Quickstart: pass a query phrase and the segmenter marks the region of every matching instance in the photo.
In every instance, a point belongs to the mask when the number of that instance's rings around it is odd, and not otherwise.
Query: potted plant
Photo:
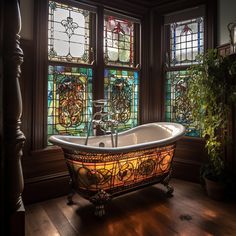
[[[188,86],[188,98],[192,109],[191,114],[193,120],[197,121],[202,136],[205,140],[205,147],[207,152],[208,158],[201,169],[201,178],[205,180],[206,187],[208,195],[213,198],[218,199],[223,198],[221,193],[224,188],[224,184],[226,179],[227,167],[224,161],[224,153],[227,140],[227,126],[228,118],[232,102],[236,100],[236,88],[235,83],[236,73],[236,62],[227,57],[223,57],[218,54],[216,49],[212,49],[203,54],[198,56],[199,64],[193,65],[189,68],[190,78]]]

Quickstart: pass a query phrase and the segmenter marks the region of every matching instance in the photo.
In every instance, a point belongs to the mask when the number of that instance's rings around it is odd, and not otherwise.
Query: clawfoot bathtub
[[[54,135],[50,137],[49,141],[54,144],[60,146],[63,150],[66,162],[71,178],[71,186],[73,190],[92,202],[95,206],[95,215],[101,216],[105,214],[104,206],[106,202],[115,197],[127,192],[153,184],[158,183],[162,183],[167,189],[167,194],[172,195],[173,189],[169,184],[171,173],[176,141],[184,135],[185,129],[182,125],[174,123],[162,122],[141,125],[129,130],[118,134],[118,147],[112,147],[110,135],[98,136],[89,137],[87,145],[85,145],[86,138],[72,136],[58,135]],[[72,193],[68,197],[68,203],[73,203],[72,198]]]

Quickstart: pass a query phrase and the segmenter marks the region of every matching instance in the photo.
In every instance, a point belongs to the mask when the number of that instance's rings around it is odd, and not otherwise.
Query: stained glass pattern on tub
[[[64,4],[55,2],[53,1],[49,1],[49,9],[48,32],[48,60],[69,62],[78,63],[90,63],[90,56],[89,52],[90,44],[90,29],[91,13],[88,11]]]
[[[204,51],[204,20],[202,16],[198,18],[180,22],[177,22],[170,24],[170,66],[188,65],[192,64],[197,63],[196,56]]]
[[[92,69],[88,68],[69,67],[63,66],[53,66],[49,65],[48,70],[48,135],[57,134],[65,134],[85,136],[87,133],[87,125],[92,116]]]
[[[198,128],[198,123],[192,119],[191,112],[191,107],[187,97],[187,92],[188,86],[189,76],[187,71],[170,71],[172,72],[167,72],[166,79],[166,91],[165,114],[166,118],[165,120],[169,122],[175,122],[183,124],[186,128],[187,132],[186,133],[187,136],[191,136],[196,137],[200,136],[200,132]]]
[[[109,65],[128,66],[132,67],[134,63],[134,23],[130,21],[126,20],[122,20],[114,17],[112,16],[105,16],[104,23],[104,58],[105,64]]]
[[[139,101],[138,96],[139,98],[139,77],[138,72],[134,71],[120,70],[113,70],[105,69],[104,82],[104,97],[110,102],[107,109],[113,113],[113,118],[119,121],[118,131],[120,131],[129,129],[135,127],[138,123]]]

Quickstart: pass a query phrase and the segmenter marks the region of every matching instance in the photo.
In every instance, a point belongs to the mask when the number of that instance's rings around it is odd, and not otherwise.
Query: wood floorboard
[[[45,211],[42,207],[41,204],[35,204],[28,208],[27,207],[26,216],[26,235],[30,235],[39,236],[46,235],[45,232],[47,232],[47,235],[54,236],[60,236],[60,235],[52,222]]]
[[[94,208],[91,203],[77,195],[74,198],[75,204],[68,206],[66,203],[66,196],[26,206],[26,236],[52,236],[56,235],[67,236],[72,236],[76,235],[81,236],[236,236],[236,204],[232,202],[220,202],[209,199],[204,192],[201,186],[197,184],[180,180],[174,179],[171,182],[175,189],[173,198],[167,198],[164,191],[165,189],[159,184],[113,199],[106,207],[107,214],[103,218],[98,218],[93,215]]]
[[[44,208],[48,215],[51,221],[55,226],[60,234],[61,235],[65,235],[74,236],[78,235],[78,232],[74,229],[66,217],[63,213],[59,208],[57,204],[57,200],[55,201],[52,200],[42,203],[43,208]]]

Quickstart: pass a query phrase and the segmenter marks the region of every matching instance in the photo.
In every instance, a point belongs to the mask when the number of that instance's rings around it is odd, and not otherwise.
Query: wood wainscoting
[[[31,152],[31,155],[26,158],[24,158],[23,162],[25,182],[25,186],[23,194],[24,200],[26,204],[44,200],[57,196],[60,196],[69,192],[69,174],[65,163],[63,154],[62,150],[58,148],[51,147],[44,150],[37,151]]]

